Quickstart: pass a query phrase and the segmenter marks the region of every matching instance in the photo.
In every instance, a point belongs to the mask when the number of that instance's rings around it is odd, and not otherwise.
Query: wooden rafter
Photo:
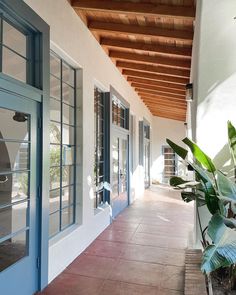
[[[153,106],[164,106],[169,107],[174,107],[174,109],[177,109],[186,110],[186,107],[184,107],[181,105],[176,104],[173,106],[173,104],[160,101],[161,102],[156,101],[158,102],[147,101],[149,100],[143,100],[146,105]]]
[[[136,14],[146,16],[158,17],[157,16],[178,18],[187,19],[193,20],[195,15],[194,7],[178,6],[165,5],[150,3],[146,3],[126,1],[122,1],[118,2],[109,0],[104,1],[98,0],[72,0],[72,7],[85,10],[92,10],[104,12],[108,12],[124,14]]]
[[[194,30],[193,23],[195,16],[195,6],[192,1],[188,6],[182,4],[177,0],[173,0],[170,5],[168,0],[161,0],[162,4],[157,4],[158,1],[136,0],[70,0],[72,6],[77,13],[112,60],[117,67],[153,114],[162,117],[181,121],[185,121],[187,104],[185,98],[185,85],[189,83],[191,64],[193,33]]]
[[[141,63],[137,63],[125,61],[117,60],[116,65],[118,67],[124,69],[131,69],[140,71],[156,73],[164,75],[171,76],[181,77],[188,78],[190,74],[190,71],[185,69],[179,69],[167,67],[152,65],[145,64]]]
[[[166,101],[170,101],[174,103],[176,102],[180,102],[181,104],[181,102],[185,103],[186,102],[182,99],[170,97],[165,96],[156,94],[152,94],[140,92],[138,92],[138,94],[142,99],[146,98],[147,99],[152,99],[156,101],[161,100]]]
[[[176,105],[184,107],[187,106],[186,102],[178,100],[172,99],[173,98],[158,97],[154,98],[143,95],[142,97],[141,95],[142,100],[145,101],[150,102],[158,104],[159,103],[165,103],[173,105]]]
[[[166,40],[171,39],[169,40],[174,40],[187,41],[191,43],[192,43],[193,37],[193,32],[185,30],[174,30],[148,26],[130,25],[125,24],[121,23],[114,23],[98,21],[90,21],[88,25],[89,29],[92,31],[94,31],[102,33],[110,33],[119,35],[130,34],[135,36],[154,37],[163,38]]]
[[[133,82],[142,84],[147,85],[157,86],[164,87],[168,89],[179,90],[185,91],[185,85],[170,83],[167,81],[155,80],[151,80],[147,78],[148,79],[141,77],[143,78],[138,77],[128,76],[127,79],[127,81],[132,83]]]
[[[152,80],[160,81],[164,81],[170,83],[179,84],[185,86],[188,82],[189,80],[186,78],[172,77],[168,77],[164,75],[160,75],[152,73],[142,72],[130,70],[125,70],[125,69],[121,72],[125,75],[128,76],[144,78]]]
[[[181,100],[185,101],[185,97],[181,96],[182,95],[168,93],[160,91],[144,88],[139,87],[135,87],[135,90],[139,93],[153,94],[160,95],[164,97],[173,98]]]
[[[109,54],[110,57],[113,58],[124,60],[134,61],[139,62],[150,64],[162,65],[165,66],[177,68],[190,69],[192,63],[188,60],[174,59],[164,57],[144,55],[127,52],[115,51],[110,51]]]
[[[143,84],[141,83],[132,82],[131,85],[132,87],[136,88],[147,89],[151,90],[158,91],[165,93],[175,94],[179,95],[183,97],[185,97],[185,95],[184,91],[180,90],[171,89],[163,87],[156,86]]]
[[[180,100],[184,101],[186,99],[182,96],[169,93],[167,93],[160,91],[153,90],[149,89],[139,88],[135,88],[135,89],[140,95],[143,94],[150,94],[159,95],[163,97],[171,98],[175,98],[176,100]]]
[[[174,56],[178,56],[183,57],[187,59],[191,58],[191,47],[187,48],[170,46],[164,46],[156,44],[149,44],[138,42],[132,42],[128,40],[120,40],[109,38],[101,38],[100,43],[103,46],[112,47],[122,49],[130,49],[143,51],[148,52],[154,52],[157,54],[164,54]]]

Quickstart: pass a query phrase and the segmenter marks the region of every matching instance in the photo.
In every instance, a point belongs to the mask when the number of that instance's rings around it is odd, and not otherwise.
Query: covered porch
[[[117,295],[141,295],[145,294],[152,295],[179,295],[184,294],[184,275],[185,251],[186,247],[191,247],[194,214],[192,204],[187,204],[183,202],[178,192],[175,191],[166,186],[153,186],[145,192],[142,199],[136,201],[129,207],[122,212],[74,262],[67,267],[64,272],[57,277],[41,294],[48,295],[108,295],[112,294]]]

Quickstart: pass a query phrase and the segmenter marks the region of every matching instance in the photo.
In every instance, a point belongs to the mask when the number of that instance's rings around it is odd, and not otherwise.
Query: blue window
[[[75,223],[75,207],[76,202],[75,198],[76,184],[76,157],[75,153],[76,147],[76,77],[76,71],[62,59],[52,52],[50,59],[50,144],[50,221],[49,232],[51,237],[62,231],[69,226]]]

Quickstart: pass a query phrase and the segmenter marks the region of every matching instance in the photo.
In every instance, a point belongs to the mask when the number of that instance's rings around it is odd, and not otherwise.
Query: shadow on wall
[[[197,143],[208,155],[216,161],[217,167],[223,167],[224,172],[228,172],[232,169],[232,165],[230,161],[230,154],[227,145],[228,140],[227,131],[227,121],[230,120],[236,126],[236,118],[235,114],[236,106],[236,73],[234,73],[224,81],[220,83],[218,82],[207,90],[207,95],[203,101],[199,105],[197,111]]]

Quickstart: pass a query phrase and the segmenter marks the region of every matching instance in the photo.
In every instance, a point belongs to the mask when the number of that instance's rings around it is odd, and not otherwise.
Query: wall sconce
[[[186,87],[186,101],[191,102],[193,101],[193,84],[191,83],[187,83],[185,89]]]

